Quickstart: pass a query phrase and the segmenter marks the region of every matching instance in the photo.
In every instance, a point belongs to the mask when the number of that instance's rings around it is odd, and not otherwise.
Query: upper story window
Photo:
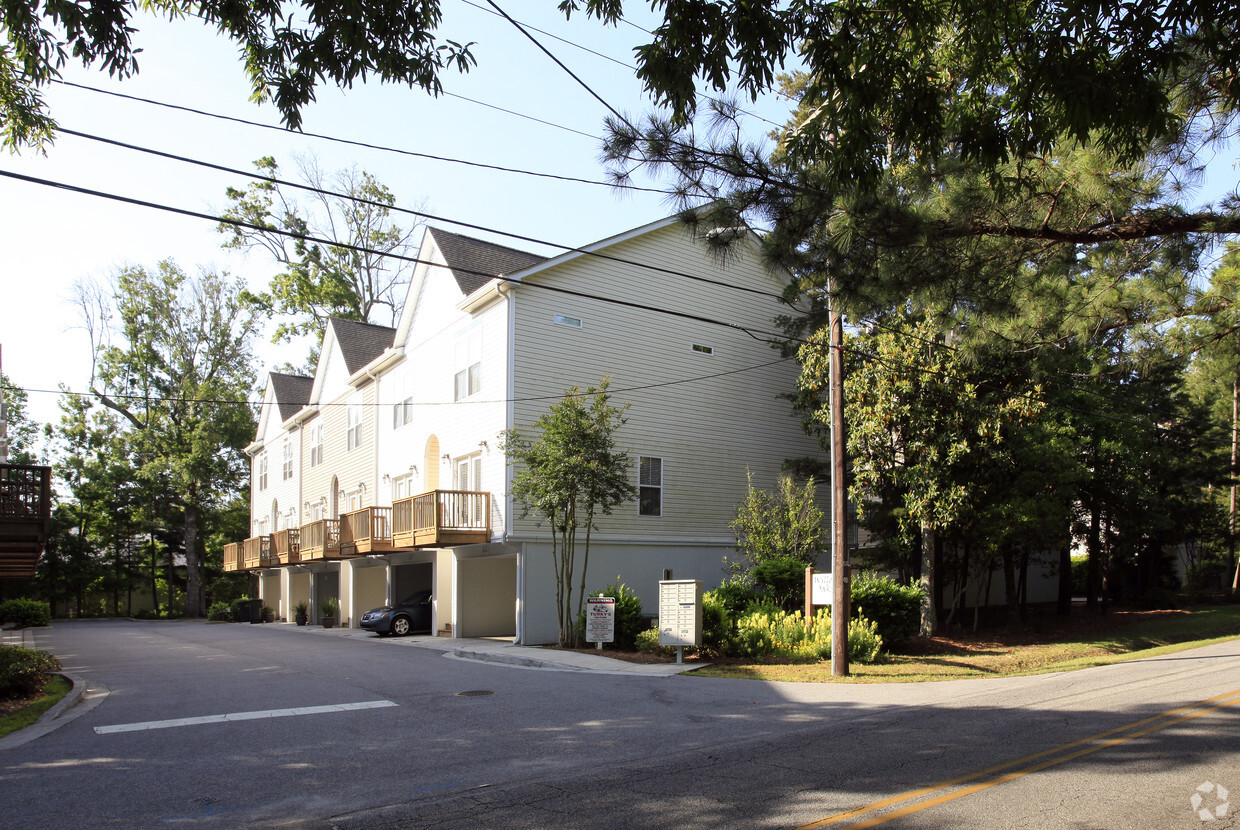
[[[482,331],[482,320],[474,320],[455,334],[455,351],[454,400],[459,401],[478,393],[481,387]]]
[[[346,406],[346,438],[347,450],[352,450],[360,446],[362,442],[362,403],[355,395]]]
[[[555,314],[553,320],[556,324],[574,328],[582,328],[583,324],[582,320],[579,318],[561,314]]]
[[[639,492],[638,496],[639,510],[639,515],[650,516],[662,516],[662,494],[663,484],[662,459],[658,457],[639,456]]]
[[[267,489],[268,479],[268,459],[265,451],[258,456],[258,471],[257,475],[258,487],[260,491]]]
[[[314,467],[323,463],[323,433],[322,424],[316,421],[310,429],[310,466]]]
[[[292,478],[294,474],[293,445],[286,437],[283,442],[282,453],[282,480],[288,480]]]
[[[694,343],[690,345],[693,352],[708,355],[713,355],[714,351],[712,346]]]
[[[413,401],[411,396],[394,404],[392,412],[393,416],[393,428],[395,429],[412,422]]]

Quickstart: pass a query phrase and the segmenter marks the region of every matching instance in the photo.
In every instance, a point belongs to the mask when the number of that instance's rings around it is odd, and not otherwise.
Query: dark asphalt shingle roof
[[[270,372],[269,376],[280,415],[281,422],[287,421],[308,404],[313,384],[313,377]]]
[[[329,324],[333,329],[344,359],[348,374],[353,375],[372,361],[393,345],[396,330],[392,328],[338,318],[329,318]]]
[[[451,269],[461,291],[467,296],[486,284],[493,276],[511,274],[545,261],[546,257],[491,243],[432,227],[430,232],[447,265]]]

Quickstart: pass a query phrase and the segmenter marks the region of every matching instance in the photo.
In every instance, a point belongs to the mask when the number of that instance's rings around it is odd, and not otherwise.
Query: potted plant
[[[320,607],[321,615],[320,622],[324,628],[332,628],[335,626],[339,609],[339,603],[337,597],[329,597],[322,602]]]
[[[294,616],[296,624],[299,626],[305,626],[308,621],[308,603],[305,601],[300,601],[295,606],[295,612]]]
[[[274,622],[274,610],[268,606],[262,606],[262,623],[270,623]]]

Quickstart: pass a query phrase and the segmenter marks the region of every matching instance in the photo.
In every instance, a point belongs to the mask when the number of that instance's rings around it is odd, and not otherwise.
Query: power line
[[[386,152],[433,161],[455,164],[507,173],[524,175],[553,180],[663,195],[672,195],[667,191],[659,189],[527,170],[425,153],[305,131],[293,131],[273,125],[176,104],[169,103],[53,78],[55,83],[70,87],[206,117],[288,134],[308,137],[341,144]]]
[[[577,253],[630,266],[726,288],[783,300],[782,294],[751,288],[659,266],[618,257],[493,228],[359,197],[314,186],[153,149],[62,127],[58,130],[64,134],[163,158],[322,195],[344,199],[355,203],[389,210],[421,218],[494,234],[512,239],[555,248],[566,253]]]
[[[777,359],[735,369],[667,381],[663,381],[609,389],[610,394],[632,393],[683,385],[761,370],[790,361],[792,357],[782,357]],[[108,393],[109,398],[132,401],[173,402],[219,405],[243,405],[252,407],[279,406],[279,401],[266,402],[265,398],[260,401],[223,399]],[[564,393],[558,393],[493,400],[432,401],[412,402],[414,407],[429,407],[537,402],[563,399]],[[97,398],[98,394],[94,392],[77,392],[70,390],[51,390],[5,384],[0,389],[91,399]],[[362,403],[363,407],[385,408],[404,405],[402,401]],[[315,404],[319,408],[357,406],[345,400]]]
[[[0,170],[0,176],[118,202],[270,233],[366,254],[373,254],[413,264],[440,266],[436,262],[394,253],[378,251],[360,246],[264,226],[229,218],[95,190],[11,172]],[[538,283],[528,283],[510,276],[463,268],[452,268],[453,271],[551,292],[675,317],[738,331],[759,340],[766,338],[773,342],[786,340],[782,334],[746,327],[741,325],[683,311],[660,308],[637,302]]]

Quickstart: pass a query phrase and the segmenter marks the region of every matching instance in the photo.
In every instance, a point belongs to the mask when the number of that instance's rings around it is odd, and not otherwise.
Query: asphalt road
[[[1069,674],[928,684],[768,684],[689,677],[653,678],[532,670],[445,658],[442,653],[395,642],[320,636],[266,626],[163,622],[90,621],[57,624],[37,637],[70,671],[109,691],[97,705],[36,742],[0,752],[0,827],[7,828],[415,828],[787,828],[803,826],[917,828],[1235,828],[1240,814],[1240,642]],[[280,717],[222,720],[217,715],[279,711]]]

